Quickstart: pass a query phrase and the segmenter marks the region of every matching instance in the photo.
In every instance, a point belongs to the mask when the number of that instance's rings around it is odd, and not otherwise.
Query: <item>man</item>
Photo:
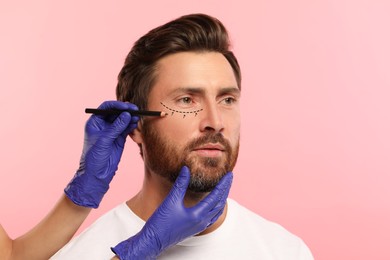
[[[312,259],[310,251],[302,241],[281,227],[262,218],[230,199],[219,209],[203,210],[217,197],[224,197],[230,186],[228,182],[238,157],[240,130],[240,107],[241,75],[238,63],[234,55],[229,49],[229,37],[223,25],[216,19],[206,15],[197,14],[184,16],[152,30],[137,41],[130,52],[118,77],[117,100],[130,102],[142,109],[165,111],[168,115],[161,118],[142,118],[130,136],[139,145],[145,168],[143,185],[138,194],[101,218],[86,231],[66,246],[56,255],[54,259],[106,259],[115,255],[109,251],[110,246],[120,259],[230,259]],[[215,212],[210,216],[203,218],[209,212]]]

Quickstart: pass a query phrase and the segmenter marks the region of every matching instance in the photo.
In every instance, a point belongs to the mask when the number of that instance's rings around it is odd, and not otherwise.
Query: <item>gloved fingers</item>
[[[117,117],[113,123],[109,125],[104,129],[102,131],[99,135],[100,136],[94,144],[96,148],[105,149],[103,150],[110,149],[114,143],[118,146],[122,148],[123,148],[126,140],[127,135],[123,136],[122,135],[123,131],[127,128],[130,121],[131,115],[127,112],[123,112]]]
[[[173,200],[178,200],[182,201],[184,197],[190,181],[190,171],[188,167],[187,166],[183,166],[180,171],[179,175],[176,180],[173,186],[173,187],[167,197],[167,199]]]
[[[134,116],[132,115],[130,123],[133,124],[137,124],[140,118],[138,117],[140,116]]]
[[[104,135],[101,136],[111,140],[112,141],[116,139],[124,132],[125,132],[129,125],[131,120],[131,115],[127,112],[122,112],[115,120],[114,122],[105,129],[104,130]]]
[[[114,101],[105,101],[97,108],[102,109],[108,109],[127,110],[138,110],[138,108],[137,106],[133,104],[128,102]]]
[[[131,120],[129,125],[125,131],[123,133],[123,137],[126,138],[128,134],[130,134],[136,127],[137,129],[138,122],[140,119],[140,117],[139,116],[135,116],[130,113],[131,115]],[[130,104],[129,109],[134,110],[138,110],[138,107],[136,105],[129,103],[127,104]]]
[[[128,102],[114,101],[105,101],[97,108],[107,110],[111,109],[120,110],[138,110],[138,108],[137,106],[133,104]],[[113,123],[118,116],[116,115],[103,116],[97,115],[95,115],[91,117],[95,117],[103,119],[104,119],[104,121],[111,123]],[[138,121],[137,117],[133,119],[133,122]]]
[[[194,205],[193,209],[199,212],[203,212],[203,214],[206,214],[214,209],[214,208],[224,206],[227,197],[229,193],[232,182],[233,176],[232,172],[227,172],[229,173],[225,174],[213,190],[206,197],[195,206]]]
[[[221,196],[215,208],[219,208],[219,207],[223,209],[226,203],[230,190],[233,178],[233,176],[232,172],[228,172],[224,177],[226,177],[226,179],[225,180],[221,180],[219,184],[223,185],[224,187],[221,193]],[[221,182],[224,181],[223,183]]]
[[[215,206],[215,207],[211,209],[208,213],[208,216],[211,220],[209,225],[213,224],[219,217],[222,213],[225,207],[227,201],[227,197],[223,196]],[[228,192],[228,189],[227,190]]]
[[[216,214],[212,217],[212,218],[207,226],[208,227],[215,223],[223,212],[224,211],[224,207],[223,207],[219,209],[220,210],[216,212],[216,213],[214,211],[213,214],[215,213]],[[226,205],[226,200],[225,203]]]
[[[129,133],[131,132],[135,129],[136,129],[138,124],[136,123],[131,123],[130,121],[130,123],[127,130],[125,131]]]
[[[133,118],[137,118],[135,119],[139,120],[139,117],[133,116],[132,115],[130,123],[126,129],[121,135],[122,135],[122,137],[126,139],[129,134],[135,129],[136,129],[138,125],[138,121],[137,120],[134,124],[133,122]]]

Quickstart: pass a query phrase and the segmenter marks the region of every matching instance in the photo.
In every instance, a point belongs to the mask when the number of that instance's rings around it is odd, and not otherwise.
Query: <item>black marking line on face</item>
[[[204,110],[202,109],[191,111],[183,111],[175,110],[166,106],[164,103],[160,102],[161,105],[165,108],[171,111],[171,117],[176,111],[176,113],[183,114],[183,118],[185,118],[187,114],[195,114],[196,117],[198,113]]]

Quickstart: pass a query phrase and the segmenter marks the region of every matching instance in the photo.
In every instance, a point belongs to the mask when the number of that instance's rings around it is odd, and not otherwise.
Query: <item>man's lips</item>
[[[196,147],[193,151],[202,156],[213,157],[221,156],[224,151],[225,151],[225,147],[222,145],[218,143],[214,144],[215,143],[210,143],[206,144]]]
[[[197,147],[193,150],[216,150],[225,151],[225,147],[222,145],[218,143],[207,143],[209,144],[205,144]]]

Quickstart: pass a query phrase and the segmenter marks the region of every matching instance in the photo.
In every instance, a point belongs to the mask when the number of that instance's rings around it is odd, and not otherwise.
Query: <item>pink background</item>
[[[233,41],[233,47],[243,69],[242,130],[241,151],[231,196],[262,216],[277,222],[304,239],[317,259],[390,259],[388,247],[390,243],[390,112],[390,1],[337,0],[319,1],[306,0],[218,1],[136,1],[66,1],[34,1],[1,1],[0,6],[0,82],[1,90],[0,105],[1,117],[0,140],[1,145],[0,222],[13,237],[20,235],[37,223],[53,206],[77,168],[83,141],[83,126],[88,116],[83,113],[84,108],[98,106],[103,100],[114,99],[116,77],[133,42],[148,30],[167,21],[187,13],[204,12],[218,17],[229,28]],[[143,167],[136,147],[129,139],[120,168],[100,209],[94,211],[83,226],[87,226],[104,212],[135,194],[141,184]]]

